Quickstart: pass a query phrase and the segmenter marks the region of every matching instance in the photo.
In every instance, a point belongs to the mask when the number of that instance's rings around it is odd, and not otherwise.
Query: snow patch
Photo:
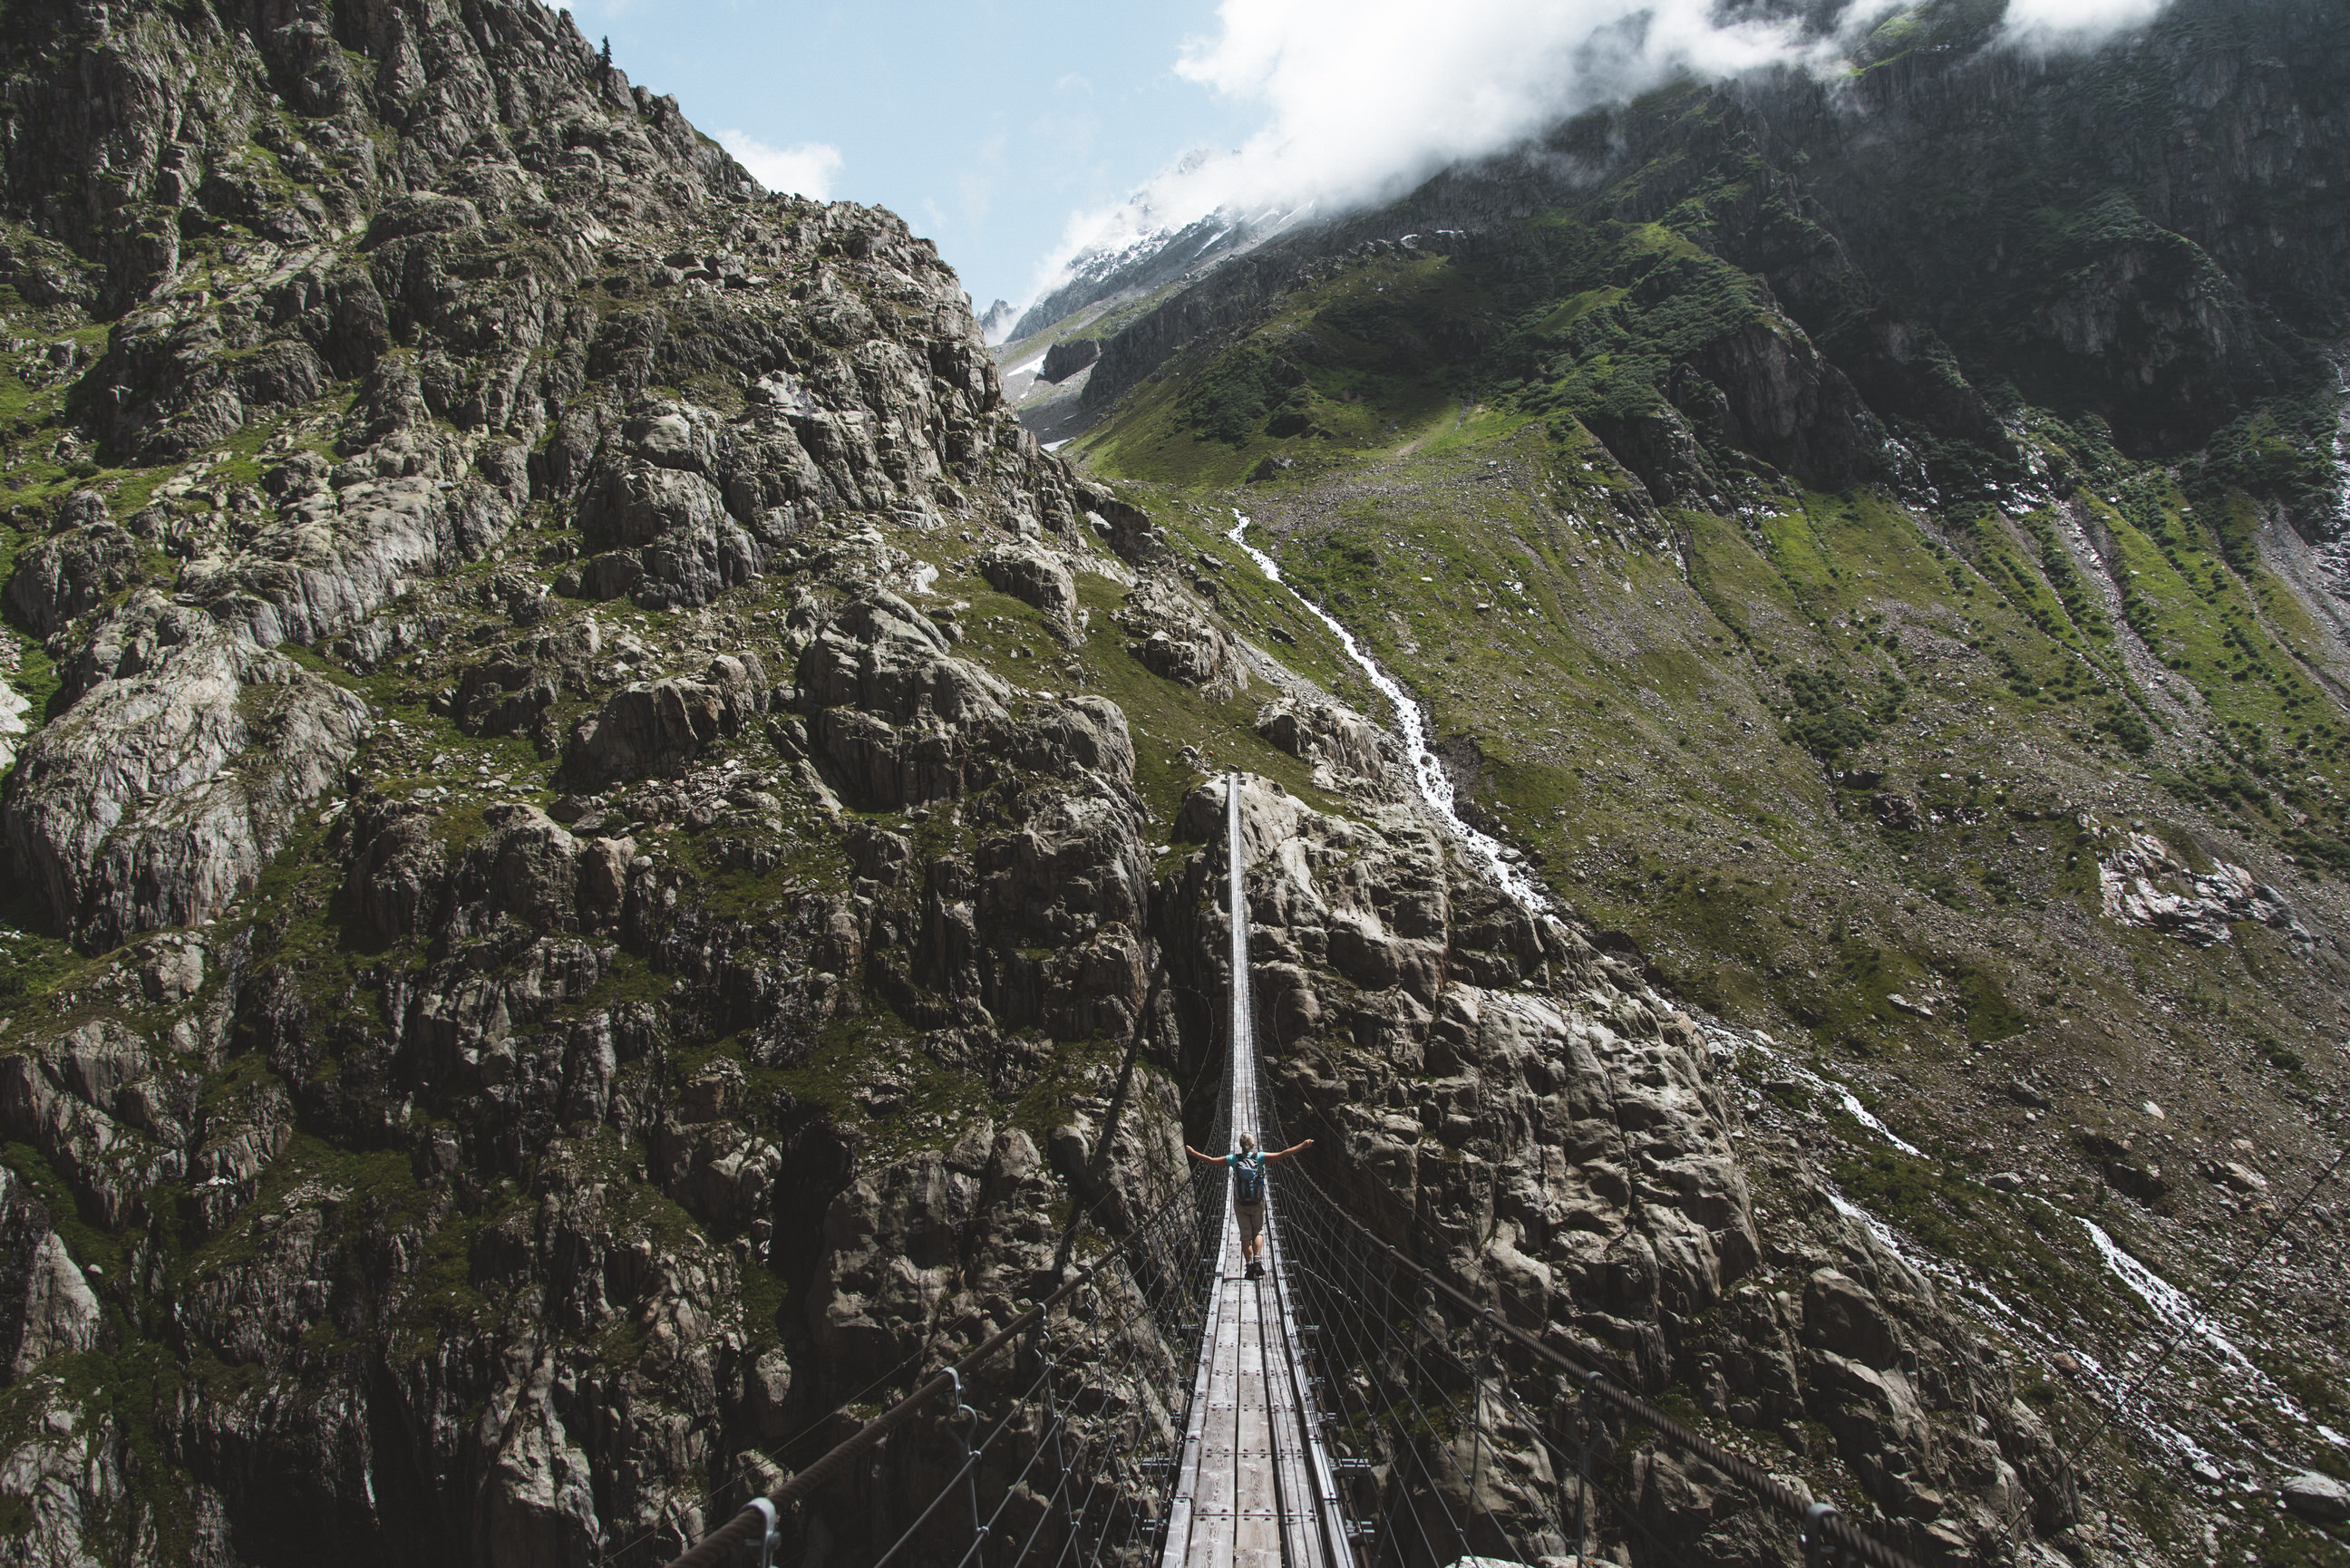
[[[2205,1342],[2226,1366],[2282,1414],[2306,1426],[2310,1417],[2240,1350],[2189,1298],[2116,1242],[2100,1226],[2084,1217],[2078,1221],[2085,1228],[2106,1266],[2152,1309],[2158,1319],[2175,1331],[2189,1332]]]
[[[1920,1149],[1897,1136],[1866,1108],[1846,1085],[1818,1074],[1776,1049],[1776,1043],[1760,1030],[1747,1033],[1717,1024],[1711,1031],[1717,1038],[1726,1038],[1757,1051],[1778,1068],[1813,1092],[1834,1098],[1847,1114],[1903,1153],[1913,1158],[1926,1158]]]
[[[2134,1394],[2126,1369],[2108,1368],[2096,1355],[2052,1334],[2039,1312],[2019,1310],[1986,1281],[1912,1241],[1823,1179],[1820,1187],[1837,1213],[1862,1226],[1879,1245],[1956,1298],[1967,1302],[1982,1320],[2019,1345],[2032,1346],[2045,1357],[2065,1353],[2079,1366],[2079,1380],[2122,1417],[2183,1465],[2217,1468],[2217,1459],[2191,1437],[2164,1418],[2140,1394]],[[2196,1320],[2223,1350],[2220,1358],[2236,1374],[2269,1391],[2280,1410],[2306,1424],[2307,1419],[2171,1286],[2116,1245],[2099,1227],[2080,1219],[2107,1264],[2169,1324]],[[1855,1102],[1846,1088],[1789,1060],[1763,1031],[1742,1031],[1710,1020],[1706,1025],[1711,1047],[1718,1055],[1730,1056],[1742,1047],[1753,1049],[1808,1087],[1837,1098],[1846,1110],[1895,1146],[1915,1156],[1919,1152],[1887,1130]]]

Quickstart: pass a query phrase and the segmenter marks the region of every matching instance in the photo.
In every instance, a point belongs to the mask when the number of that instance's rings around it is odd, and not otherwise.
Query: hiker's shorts
[[[1242,1246],[1244,1251],[1253,1243],[1262,1231],[1265,1215],[1265,1205],[1261,1201],[1252,1204],[1233,1203],[1233,1211],[1240,1223]]]

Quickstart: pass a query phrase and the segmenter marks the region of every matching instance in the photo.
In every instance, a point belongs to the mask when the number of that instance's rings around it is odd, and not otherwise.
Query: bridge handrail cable
[[[1162,1221],[1188,1209],[1196,1215],[1201,1202],[1196,1183],[1186,1180],[1143,1220],[1039,1302],[1019,1314],[948,1367],[941,1370],[809,1464],[743,1509],[670,1563],[667,1568],[715,1568],[733,1563],[743,1548],[754,1546],[777,1517],[843,1475],[851,1464],[951,1390],[959,1391],[969,1377],[1021,1338],[1048,1325],[1051,1314],[1089,1285],[1101,1282],[1112,1265],[1157,1249]],[[976,1446],[940,1494],[941,1500],[968,1472],[985,1442]],[[1159,1260],[1153,1271],[1173,1277],[1191,1273],[1192,1265]],[[1035,1395],[1034,1383],[1013,1405],[1015,1408]],[[1040,1380],[1048,1379],[1053,1367],[1049,1358]],[[915,1523],[926,1521],[939,1500]],[[1000,1421],[988,1440],[1004,1428]]]

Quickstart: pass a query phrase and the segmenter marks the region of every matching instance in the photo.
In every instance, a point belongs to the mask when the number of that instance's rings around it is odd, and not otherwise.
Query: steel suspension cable
[[[1430,1341],[1427,1352],[1452,1362],[1451,1368],[1431,1366],[1419,1342],[1427,1336],[1427,1327],[1419,1310],[1403,1302],[1389,1282],[1362,1271],[1357,1284],[1374,1283],[1389,1303],[1380,1315],[1387,1320],[1400,1318],[1412,1324],[1413,1334],[1397,1348],[1417,1376],[1409,1379],[1396,1377],[1387,1365],[1390,1358],[1367,1355],[1351,1313],[1329,1311],[1342,1301],[1334,1282],[1323,1281],[1334,1293],[1316,1303],[1325,1327],[1333,1324],[1353,1342],[1355,1356],[1373,1380],[1388,1385],[1388,1407],[1394,1410],[1398,1397],[1409,1406],[1414,1427],[1438,1439],[1436,1449],[1458,1478],[1468,1482],[1468,1501],[1504,1540],[1513,1533],[1479,1499],[1476,1475],[1462,1469],[1449,1442],[1440,1441],[1445,1431],[1470,1430],[1473,1441],[1482,1444],[1482,1419],[1473,1402],[1464,1415],[1456,1396],[1442,1392],[1447,1369],[1470,1386],[1470,1398],[1474,1401],[1482,1392],[1482,1379],[1440,1343]],[[1471,1542],[1469,1530],[1440,1492],[1433,1497],[1452,1539],[1465,1551]],[[1410,1488],[1400,1493],[1424,1542],[1435,1547]],[[1439,1420],[1417,1392],[1423,1386],[1432,1389],[1446,1419]],[[1289,1208],[1293,1217],[1303,1219],[1317,1205],[1292,1203]],[[1545,1521],[1564,1539],[1564,1524],[1545,1510]],[[1309,1189],[1297,1196],[1314,1197]]]
[[[1134,1364],[1152,1354],[1153,1346],[1135,1329],[1139,1320],[1149,1316],[1156,1328],[1159,1314],[1156,1294],[1146,1288],[1138,1293],[1139,1299],[1117,1288],[1114,1277],[1107,1284],[1096,1281],[1107,1315],[1116,1324],[1102,1342],[1118,1347],[1115,1356],[1097,1362],[1088,1370],[1088,1381],[1115,1387],[1134,1376]],[[984,1441],[967,1446],[965,1460],[943,1483],[930,1505],[874,1563],[879,1568],[891,1561],[918,1533],[960,1483],[971,1489],[976,1511],[976,1473],[984,1456],[1011,1428],[1016,1413],[1030,1404],[1057,1369],[1049,1360],[1041,1360],[1038,1376],[1014,1398]],[[1062,1417],[1056,1409],[1047,1431],[1038,1433],[1035,1448],[984,1522],[974,1517],[973,1541],[960,1561],[959,1568],[981,1551],[1044,1451],[1047,1436],[1057,1442]]]
[[[985,1442],[979,1445],[962,1470],[950,1478],[932,1504],[875,1563],[874,1568],[880,1568],[911,1538],[930,1513],[976,1465],[978,1455],[983,1453],[1009,1427],[1014,1411],[1028,1403],[1039,1387],[1047,1386],[1056,1368],[1047,1360],[1027,1391],[1014,1403]],[[957,1564],[967,1563],[993,1532],[993,1527],[1015,1497],[1018,1485],[1024,1480],[1045,1450],[1041,1432],[1035,1450],[1012,1482],[982,1529],[974,1532],[974,1541]],[[1148,1352],[1139,1339],[1126,1333],[1132,1321],[1131,1314],[1121,1314],[1119,1329],[1113,1338],[1126,1337],[1125,1361],[1118,1366],[1097,1368],[1096,1380],[1115,1382],[1124,1376],[1124,1366]],[[1057,1435],[1058,1414],[1055,1414],[1053,1434]]]
[[[2106,1403],[2095,1426],[2074,1445],[2080,1452],[2111,1426],[2117,1412],[2126,1407],[2165,1366],[2189,1337],[2204,1328],[2210,1322],[2210,1312],[2189,1297],[2188,1320],[2179,1325],[2152,1361],[2122,1392]],[[2345,1146],[2342,1152],[2271,1225],[2237,1261],[2209,1296],[2214,1309],[2232,1293],[2238,1281],[2350,1159],[2350,1146]],[[2073,1468],[2068,1458],[2065,1468]]]
[[[1480,1499],[1479,1480],[1485,1447],[1486,1377],[1442,1342],[1442,1317],[1406,1304],[1394,1288],[1392,1268],[1399,1266],[1419,1280],[1424,1291],[1457,1302],[1489,1334],[1497,1330],[1561,1369],[1581,1376],[1587,1403],[1594,1398],[1619,1406],[1679,1446],[1713,1462],[1717,1454],[1726,1473],[1752,1486],[1768,1501],[1803,1521],[1807,1545],[1835,1542],[1880,1568],[1908,1568],[1901,1557],[1849,1528],[1834,1511],[1809,1504],[1765,1471],[1698,1437],[1636,1397],[1611,1387],[1599,1369],[1578,1366],[1383,1242],[1353,1214],[1339,1208],[1301,1167],[1296,1169],[1306,1201],[1275,1204],[1269,1218],[1283,1228],[1284,1262],[1314,1252],[1335,1258],[1355,1281],[1374,1280],[1387,1301],[1380,1316],[1391,1324],[1399,1315],[1412,1325],[1409,1334],[1386,1336],[1399,1351],[1413,1376],[1399,1378],[1388,1356],[1367,1357],[1351,1312],[1333,1308],[1355,1300],[1319,1270],[1305,1265],[1303,1279],[1327,1293],[1306,1293],[1319,1324],[1346,1333],[1371,1389],[1395,1412],[1398,1394],[1409,1405],[1414,1423],[1467,1488],[1466,1502],[1506,1542],[1512,1533]],[[1504,1376],[1492,1379],[1495,1407],[1522,1424],[1541,1447],[1565,1459],[1564,1449],[1524,1407]],[[1268,1147],[1288,1143],[1263,1057],[1254,1064],[1259,1123]],[[1430,1355],[1440,1356],[1466,1386],[1467,1417],[1422,1355],[1423,1345]],[[1345,1232],[1391,1266],[1386,1277],[1367,1267],[1372,1252],[1357,1253],[1329,1229],[1331,1215],[1347,1220]],[[1565,1526],[1539,1487],[1528,1489],[1543,1522],[1563,1546]],[[1473,1544],[1440,1490],[1430,1494],[1463,1553]],[[1410,1509],[1424,1548],[1433,1548],[1411,1485],[1394,1489]],[[1613,1510],[1630,1528],[1672,1557],[1634,1512],[1618,1503]],[[1475,1449],[1466,1471],[1446,1434],[1464,1430]],[[1589,1486],[1588,1466],[1580,1452],[1575,1459],[1578,1498],[1605,1490]],[[1427,1386],[1449,1419],[1441,1425],[1433,1419],[1418,1389]],[[1323,1378],[1323,1387],[1336,1394],[1337,1378]],[[1578,1538],[1588,1523],[1578,1504]],[[1398,1440],[1398,1459],[1412,1447]],[[1235,987],[1247,983],[1246,977],[1234,976]],[[1293,1235],[1301,1245],[1292,1249],[1286,1240]]]
[[[936,1346],[928,1342],[869,1380],[863,1387],[833,1404],[787,1438],[764,1447],[743,1451],[780,1466],[780,1457],[809,1438],[838,1414],[918,1367]],[[749,1464],[743,1464],[733,1474],[693,1501],[691,1506],[696,1510],[713,1501],[733,1486],[750,1480],[754,1472]],[[663,1530],[659,1524],[643,1529],[627,1542],[607,1552],[608,1560],[623,1561]],[[1114,1195],[1106,1193],[1078,1216],[1085,1221],[1097,1224],[1097,1217]]]
[[[1313,1252],[1338,1258],[1351,1264],[1349,1271],[1358,1278],[1374,1277],[1357,1251],[1369,1234],[1355,1224],[1335,1232],[1330,1226],[1331,1206],[1326,1194],[1307,1178],[1304,1195],[1308,1202],[1285,1206],[1287,1212],[1304,1221]],[[1527,1411],[1503,1377],[1493,1382],[1494,1394],[1551,1452],[1566,1457],[1543,1430],[1543,1423]],[[1314,1276],[1326,1293],[1319,1314],[1322,1321],[1346,1321],[1347,1314],[1328,1310],[1349,1299],[1336,1282],[1316,1270]],[[1440,1343],[1434,1348],[1451,1361],[1458,1376],[1471,1384],[1471,1400],[1482,1400],[1484,1376]],[[1378,1279],[1379,1287],[1419,1325],[1421,1314],[1417,1307],[1406,1307],[1388,1279]],[[1279,1123],[1271,1085],[1261,1076],[1259,1098]],[[1468,1425],[1484,1440],[1482,1412],[1472,1407]],[[1546,1522],[1563,1536],[1565,1521],[1546,1509]],[[1425,1376],[1429,1373],[1417,1350],[1408,1347],[1406,1352]],[[1477,1493],[1473,1476],[1468,1478],[1472,1502]],[[1444,1401],[1449,1410],[1456,1407],[1449,1396]]]
[[[974,1446],[969,1445],[962,1465],[950,1476],[931,1502],[876,1561],[872,1568],[883,1568],[916,1535],[936,1510],[952,1495],[956,1486],[975,1471],[981,1456],[1009,1426],[1018,1409],[1046,1374],[1042,1374],[1000,1418],[985,1440]],[[961,1386],[950,1385],[961,1404]]]
[[[1467,1500],[1472,1511],[1481,1511],[1502,1540],[1511,1533],[1480,1500],[1474,1470],[1464,1473],[1443,1434],[1467,1428],[1473,1442],[1482,1446],[1482,1417],[1473,1402],[1465,1418],[1452,1397],[1442,1393],[1443,1377],[1421,1355],[1415,1344],[1408,1342],[1401,1347],[1416,1376],[1409,1379],[1393,1376],[1386,1359],[1365,1356],[1352,1311],[1336,1310],[1351,1298],[1335,1282],[1307,1263],[1301,1266],[1327,1293],[1309,1292],[1319,1327],[1342,1331],[1354,1342],[1357,1358],[1377,1380],[1388,1386],[1386,1404],[1393,1410],[1399,1397],[1410,1406],[1414,1426],[1429,1434],[1436,1450],[1468,1486]],[[1309,1201],[1275,1204],[1274,1217],[1285,1225],[1294,1222],[1305,1251],[1295,1254],[1284,1246],[1284,1262],[1310,1252],[1338,1252],[1318,1210],[1318,1189],[1309,1187],[1295,1193]],[[1430,1521],[1421,1518],[1415,1489],[1406,1486],[1399,1492],[1425,1546],[1440,1559],[1470,1550],[1471,1533],[1440,1491],[1430,1493],[1451,1541],[1459,1545],[1441,1549],[1430,1532]],[[1394,1303],[1380,1314],[1384,1320],[1400,1315],[1414,1323],[1414,1341],[1425,1332],[1417,1311],[1405,1305],[1386,1279],[1374,1281]],[[1260,1116],[1276,1130],[1273,1141],[1284,1142],[1268,1083],[1259,1075]],[[1472,1402],[1482,1386],[1474,1374],[1447,1353],[1459,1377],[1471,1383]],[[1421,1400],[1418,1388],[1424,1386],[1432,1390],[1447,1418],[1440,1422]],[[1564,1531],[1555,1518],[1547,1520],[1563,1540]]]
[[[769,1529],[770,1519],[816,1493],[894,1431],[906,1425],[922,1407],[962,1382],[1013,1342],[1049,1318],[1049,1314],[1123,1257],[1138,1240],[1150,1236],[1160,1220],[1188,1204],[1196,1215],[1196,1190],[1187,1183],[1133,1231],[1035,1304],[1023,1312],[949,1367],[940,1372],[809,1465],[759,1499],[772,1513],[746,1506],[670,1564],[670,1568],[715,1568]]]
[[[1373,1248],[1471,1315],[1544,1361],[1583,1381],[1591,1397],[1653,1429],[1675,1447],[1703,1459],[1835,1547],[1875,1568],[1915,1568],[1908,1558],[1853,1525],[1837,1511],[1809,1502],[1786,1483],[1752,1461],[1696,1433],[1654,1405],[1616,1386],[1603,1368],[1581,1364],[1509,1322],[1497,1309],[1482,1303],[1371,1232],[1358,1218],[1336,1204],[1302,1168],[1292,1179],[1305,1182],[1334,1215],[1365,1236]]]
[[[1024,1468],[1021,1477],[1016,1479],[1011,1486],[1007,1488],[1003,1501],[999,1503],[997,1512],[999,1516],[1003,1509],[1009,1506],[1019,1483],[1034,1467],[1034,1458],[1029,1465]],[[1148,1354],[1150,1348],[1143,1343],[1139,1335],[1129,1335],[1128,1349],[1129,1357]],[[1087,1440],[1088,1449],[1097,1443],[1107,1445],[1115,1441],[1114,1435],[1105,1432]],[[1061,1468],[1063,1472],[1051,1497],[1056,1500],[1060,1492],[1066,1485],[1068,1467],[1065,1465]],[[1029,1545],[1024,1542],[1020,1552],[1012,1560],[1017,1562],[1024,1560]],[[1089,1488],[1087,1508],[1090,1506],[1090,1498],[1093,1488]],[[1167,1348],[1165,1340],[1163,1334],[1160,1341],[1161,1347]],[[1103,1381],[1097,1374],[1092,1380],[1097,1383]],[[1030,1539],[1032,1542],[1037,1531],[1032,1530]],[[1040,1516],[1038,1530],[1042,1527],[1044,1517]],[[1038,1452],[1042,1453],[1042,1444],[1040,1440]],[[1049,1515],[1049,1501],[1046,1514]],[[1055,1438],[1057,1444],[1057,1431]],[[1146,1306],[1145,1311],[1151,1310]]]
[[[1082,1521],[1092,1512],[1094,1501],[1106,1485],[1111,1488],[1115,1498],[1124,1472],[1117,1463],[1105,1468],[1094,1455],[1096,1449],[1116,1456],[1120,1451],[1114,1434],[1105,1433],[1080,1450],[1084,1468],[1091,1471],[1085,1494],[1071,1515],[1074,1521]],[[1191,1323],[1180,1318],[1177,1326],[1183,1331],[1170,1344],[1162,1324],[1161,1344],[1170,1351],[1170,1373],[1180,1378],[1181,1366],[1194,1357],[1197,1336]],[[1185,1303],[1197,1288],[1187,1277],[1191,1271],[1170,1270],[1163,1276],[1158,1299]],[[1153,1490],[1155,1505],[1163,1512],[1166,1492],[1171,1485],[1171,1473]],[[1055,1559],[1065,1561],[1080,1540],[1075,1529]],[[1130,1542],[1139,1517],[1130,1513],[1128,1536]],[[1069,1480],[1066,1475],[1053,1495],[1057,1498]],[[1192,1211],[1197,1234],[1199,1210],[1195,1208]],[[1101,1543],[1097,1540],[1094,1555],[1098,1556]]]
[[[1491,1385],[1494,1396],[1540,1445],[1575,1473],[1579,1493],[1587,1487],[1606,1499],[1627,1527],[1650,1544],[1651,1548],[1668,1561],[1679,1561],[1679,1554],[1650,1530],[1623,1500],[1611,1497],[1605,1489],[1592,1483],[1582,1454],[1572,1454],[1544,1428],[1544,1422],[1530,1411],[1504,1378]],[[1451,1360],[1460,1376],[1482,1387],[1481,1376],[1440,1341],[1432,1345],[1430,1353]],[[1396,1304],[1390,1311],[1420,1324],[1422,1316],[1418,1309],[1406,1307],[1384,1280],[1380,1283]],[[1563,1542],[1565,1538],[1565,1521],[1549,1507],[1545,1498],[1543,1511],[1544,1521]],[[1509,1532],[1489,1508],[1482,1511],[1486,1518],[1506,1538]],[[1416,1349],[1407,1353],[1426,1376],[1426,1367]],[[1305,1207],[1317,1214],[1322,1207],[1317,1202]],[[1427,1539],[1424,1522],[1418,1521],[1415,1508],[1415,1523],[1420,1523],[1423,1541]],[[1448,1411],[1455,1408],[1450,1397],[1444,1402]],[[1424,1408],[1414,1404],[1425,1423]],[[1453,1460],[1454,1472],[1460,1474],[1458,1460]],[[1409,1503],[1411,1494],[1405,1492],[1405,1501]]]
[[[1334,1310],[1351,1298],[1335,1282],[1307,1265],[1308,1272],[1327,1292],[1314,1303],[1317,1324],[1340,1326],[1354,1342],[1357,1358],[1376,1382],[1387,1385],[1386,1405],[1394,1411],[1399,1395],[1410,1407],[1414,1427],[1429,1435],[1429,1446],[1466,1486],[1466,1502],[1472,1515],[1481,1512],[1497,1538],[1507,1542],[1513,1533],[1481,1500],[1477,1469],[1486,1445],[1482,1412],[1483,1379],[1440,1344],[1430,1345],[1452,1363],[1451,1370],[1469,1386],[1469,1407],[1464,1415],[1454,1397],[1443,1392],[1443,1378],[1423,1359],[1418,1345],[1427,1334],[1419,1309],[1405,1304],[1388,1278],[1375,1281],[1392,1304],[1380,1314],[1384,1321],[1401,1316],[1413,1324],[1413,1332],[1399,1346],[1415,1376],[1395,1377],[1386,1357],[1366,1358],[1350,1311]],[[1398,1438],[1397,1454],[1411,1453],[1430,1481],[1430,1499],[1439,1511],[1451,1544],[1440,1548],[1420,1511],[1417,1487],[1408,1485],[1396,1489],[1425,1548],[1439,1561],[1471,1552],[1472,1533],[1439,1489],[1426,1452]],[[1272,1218],[1298,1221],[1297,1236],[1309,1251],[1345,1255],[1318,1213],[1327,1199],[1311,1181],[1298,1195],[1309,1202],[1275,1204]],[[1267,1145],[1288,1143],[1263,1058],[1259,1059],[1256,1075],[1259,1123],[1268,1129]],[[1466,1429],[1476,1450],[1471,1469],[1463,1471],[1449,1435]],[[1447,1417],[1439,1422],[1418,1392],[1423,1385],[1430,1389]],[[1545,1522],[1563,1543],[1564,1526],[1545,1505],[1541,1505]],[[1284,1247],[1284,1262],[1302,1255]],[[1358,1280],[1369,1271],[1356,1269]]]

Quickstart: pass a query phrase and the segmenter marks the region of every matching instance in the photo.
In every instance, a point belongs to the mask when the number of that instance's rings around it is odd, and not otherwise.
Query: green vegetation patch
[[[1786,722],[1786,737],[1825,762],[1834,762],[1843,752],[1865,746],[1898,717],[1908,689],[1902,681],[1888,672],[1880,672],[1873,689],[1850,690],[1841,675],[1832,670],[1788,670],[1785,680],[1794,711]]]

